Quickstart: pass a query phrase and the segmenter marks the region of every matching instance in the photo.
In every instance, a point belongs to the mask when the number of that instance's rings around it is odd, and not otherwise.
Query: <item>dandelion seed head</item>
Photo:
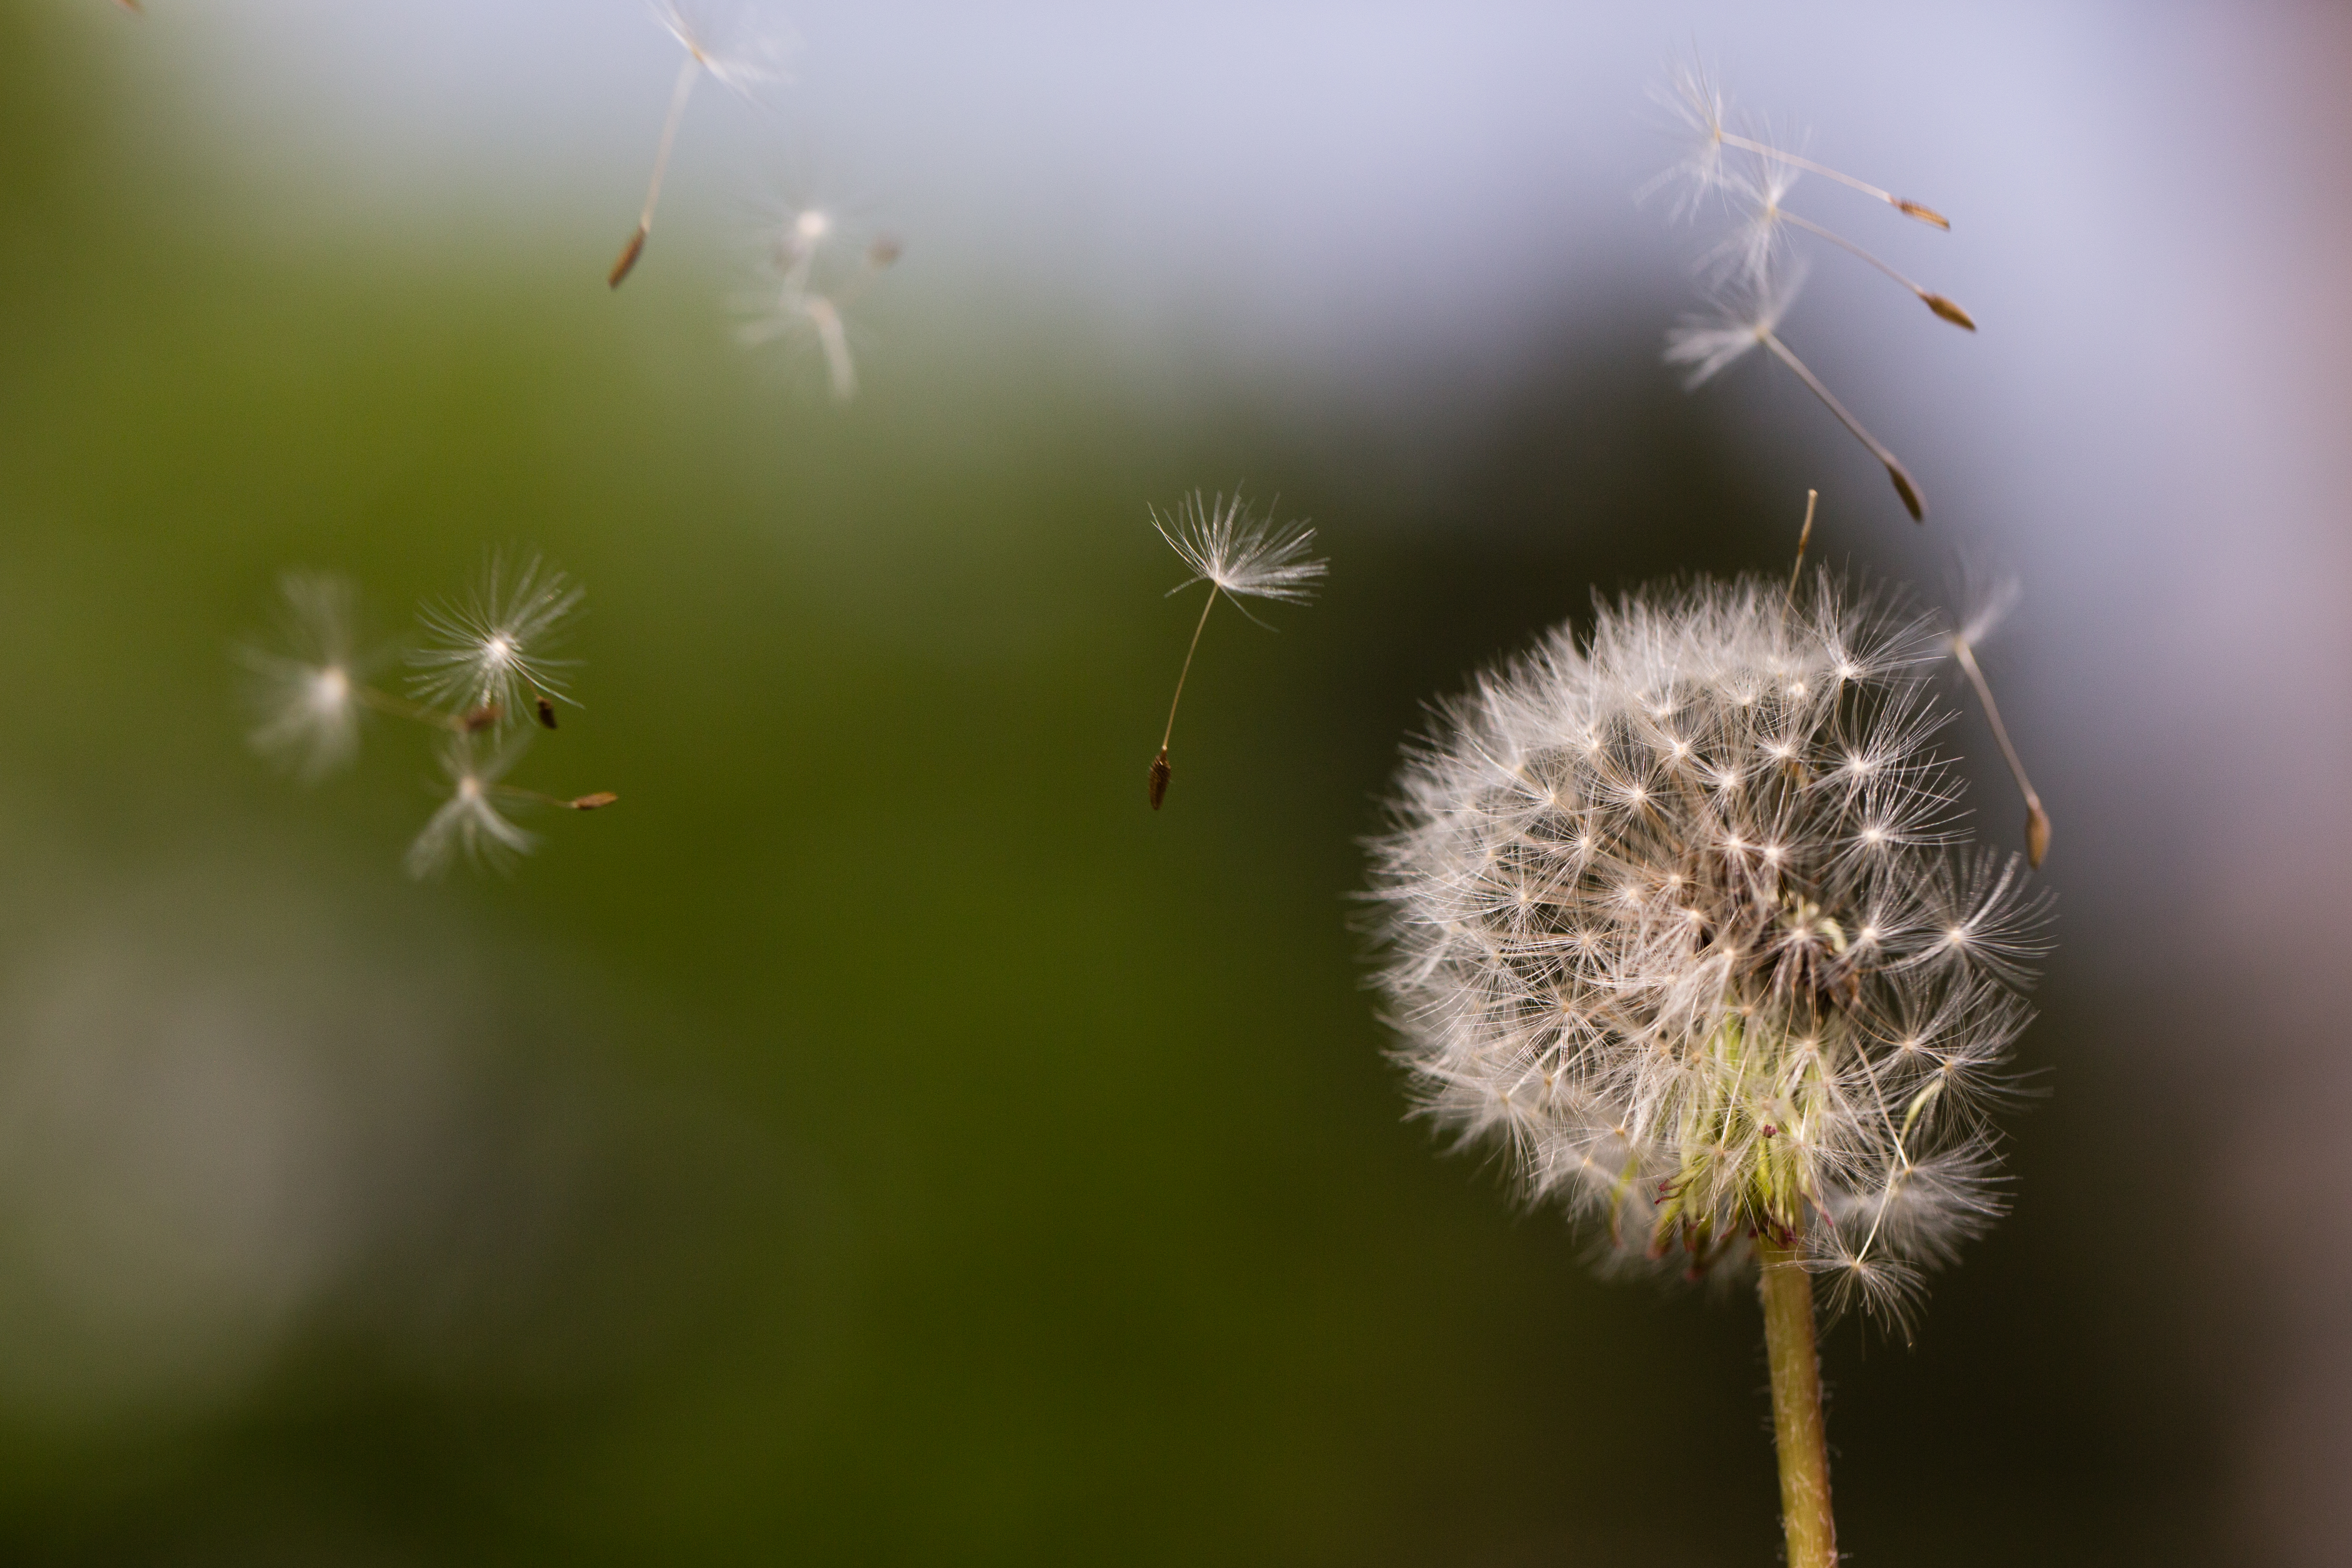
[[[1954,637],[1971,647],[1979,647],[2002,625],[2022,598],[2022,582],[2013,575],[1986,576],[1972,573],[1964,575],[1959,598],[1962,610]]]
[[[238,657],[249,673],[248,700],[257,717],[247,739],[257,750],[289,767],[304,782],[313,782],[352,763],[359,748],[361,710],[355,675],[354,590],[347,579],[322,574],[293,572],[282,575],[280,626],[274,643],[240,647]]]
[[[404,863],[410,877],[422,879],[442,876],[459,857],[494,870],[509,869],[515,858],[530,850],[537,839],[499,812],[493,788],[512,766],[530,736],[527,729],[501,745],[487,746],[471,733],[453,733],[443,745],[439,759],[449,794],[409,847]]]
[[[1206,580],[1231,596],[1300,603],[1311,598],[1327,570],[1327,561],[1310,555],[1315,531],[1298,524],[1278,524],[1271,512],[1260,515],[1238,494],[1206,501],[1198,490],[1180,503],[1172,518],[1153,510],[1155,528],[1194,574],[1171,593]]]
[[[518,568],[494,554],[473,590],[459,601],[425,605],[419,614],[429,640],[410,654],[412,689],[420,700],[438,707],[467,711],[497,709],[497,722],[504,724],[528,710],[521,698],[544,696],[569,702],[562,673],[574,662],[550,655],[585,595],[566,575],[532,558]]]
[[[1672,68],[1665,82],[1650,89],[1653,101],[1664,110],[1674,131],[1684,141],[1685,151],[1676,163],[1636,193],[1639,200],[1661,191],[1672,191],[1671,206],[1676,217],[1690,217],[1712,195],[1721,195],[1728,184],[1725,135],[1730,112],[1728,101],[1707,70],[1695,61],[1679,61]]]
[[[652,13],[685,50],[715,79],[738,93],[750,97],[760,89],[789,80],[791,62],[799,44],[794,31],[771,6],[757,0],[651,0]]]
[[[1422,1110],[1467,1140],[1491,1135],[1494,1104],[1539,1079],[1548,1092],[1515,1101],[1504,1148],[1530,1195],[1556,1195],[1599,1230],[1618,1263],[1678,1273],[1741,1267],[1755,1234],[1796,1244],[1842,1299],[1901,1322],[1920,1277],[1990,1221],[2000,1062],[2032,1015],[2019,994],[2041,942],[2045,911],[2016,865],[1954,840],[1952,765],[1930,750],[1937,727],[1935,627],[1889,596],[1852,591],[1825,571],[1797,594],[1759,578],[1647,590],[1602,606],[1588,639],[1561,627],[1444,705],[1400,772],[1389,829],[1370,846],[1386,963],[1378,979]],[[1651,776],[1623,773],[1624,759],[1656,752],[1661,706],[1688,759]],[[1497,757],[1545,784],[1536,795],[1496,772]]]
[[[1775,333],[1802,288],[1805,269],[1794,263],[1762,282],[1743,277],[1718,283],[1710,289],[1707,310],[1689,316],[1666,333],[1665,363],[1690,366],[1683,384],[1695,390]]]
[[[1736,219],[1731,228],[1700,258],[1699,268],[1703,276],[1755,289],[1764,288],[1784,263],[1789,246],[1790,216],[1784,205],[1801,176],[1801,171],[1789,162],[1742,153],[1727,161],[1717,183]],[[1795,142],[1798,139],[1767,130],[1760,136],[1764,141]]]
[[[846,310],[898,257],[897,243],[877,239],[860,247],[852,243],[850,226],[837,212],[812,205],[787,210],[764,230],[759,258],[763,275],[758,287],[736,296],[737,339],[748,347],[778,342],[789,355],[803,355],[823,365],[827,387],[836,401],[848,402],[857,394],[858,375]]]

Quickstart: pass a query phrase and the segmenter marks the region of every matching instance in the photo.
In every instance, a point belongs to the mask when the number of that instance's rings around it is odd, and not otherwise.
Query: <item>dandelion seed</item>
[[[253,677],[249,698],[259,720],[247,737],[257,750],[291,767],[304,783],[312,783],[352,762],[359,749],[362,687],[353,638],[355,591],[346,579],[323,574],[289,572],[279,579],[283,605],[280,651],[256,647],[240,647],[237,655]]]
[[[443,746],[440,759],[450,794],[410,846],[404,861],[410,877],[421,879],[442,875],[459,855],[494,869],[508,869],[516,857],[530,851],[537,838],[502,816],[495,803],[501,778],[518,758],[526,731],[520,732],[516,741],[486,752],[472,734],[453,735]]]
[[[877,238],[861,247],[851,245],[837,214],[814,205],[793,211],[770,231],[761,258],[772,278],[764,288],[738,300],[747,319],[738,331],[739,339],[749,347],[772,342],[812,346],[823,363],[835,400],[848,402],[857,391],[857,375],[844,312],[899,258],[900,247],[895,239]],[[858,257],[855,264],[835,259],[849,254]]]
[[[1949,647],[1974,690],[2026,806],[2027,817],[2024,831],[2029,866],[2038,868],[2046,855],[2053,832],[2052,821],[2030,781],[2021,757],[2009,736],[1989,683],[1976,658],[1974,648],[2017,596],[2013,582],[1949,636]]]
[[[1894,207],[1903,215],[1948,232],[1950,222],[1938,212],[1792,152],[1731,130],[1729,102],[1702,68],[1694,64],[1678,64],[1666,89],[1653,91],[1653,97],[1678,119],[1692,139],[1686,155],[1653,185],[1679,182],[1690,188],[1681,209],[1691,211],[1699,200],[1727,185],[1725,151],[1733,148],[1769,163],[1821,175]]]
[[[1717,291],[1708,314],[1685,317],[1682,323],[1667,331],[1664,362],[1690,366],[1683,384],[1685,390],[1696,390],[1774,334],[1805,282],[1803,268],[1795,267],[1785,276],[1758,283],[1748,279],[1725,285]]]
[[[1689,318],[1668,332],[1665,363],[1692,365],[1683,384],[1695,390],[1759,344],[1792,371],[1853,436],[1884,465],[1906,509],[1916,522],[1925,521],[1924,497],[1902,463],[1857,420],[1779,336],[1777,330],[1802,283],[1802,270],[1792,268],[1787,277],[1757,288],[1736,283],[1718,289],[1713,312]]]
[[[640,220],[608,276],[608,287],[616,289],[634,269],[646,247],[679,124],[697,81],[705,71],[722,85],[748,98],[763,87],[784,79],[793,40],[792,32],[754,0],[654,0],[654,14],[686,52],[662,131]]]
[[[512,570],[501,557],[492,556],[476,589],[462,602],[428,605],[419,615],[433,641],[410,654],[410,663],[420,671],[410,680],[413,692],[425,701],[467,710],[467,722],[476,728],[493,725],[521,710],[521,699],[528,694],[534,709],[550,699],[571,701],[557,673],[573,661],[551,658],[547,651],[585,595],[563,573],[545,568],[537,557]]]
[[[1721,275],[1741,275],[1759,284],[1769,277],[1778,258],[1787,228],[1810,234],[1846,251],[1910,292],[1939,318],[1971,331],[1978,330],[1970,313],[1947,296],[1929,290],[1846,236],[1786,208],[1783,199],[1794,184],[1795,173],[1773,164],[1752,183],[1745,183],[1748,213],[1733,232],[1706,257],[1706,267]]]
[[[1814,374],[1774,332],[1768,329],[1760,334],[1763,345],[1793,372],[1842,424],[1883,464],[1902,502],[1915,522],[1925,522],[1924,497],[1902,463],[1857,420]]]
[[[1154,811],[1162,805],[1171,775],[1169,751],[1174,720],[1190,668],[1210,613],[1220,592],[1236,602],[1245,597],[1298,604],[1309,600],[1327,571],[1328,561],[1309,556],[1315,531],[1298,524],[1278,525],[1272,513],[1257,516],[1237,491],[1229,502],[1223,494],[1207,502],[1197,490],[1180,504],[1172,520],[1153,510],[1152,524],[1194,574],[1171,591],[1171,595],[1205,581],[1211,586],[1180,673],[1160,747],[1148,773],[1148,799]]]

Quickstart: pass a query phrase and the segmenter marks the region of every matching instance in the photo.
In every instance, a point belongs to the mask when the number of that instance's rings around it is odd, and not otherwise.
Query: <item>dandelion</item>
[[[1763,577],[1643,590],[1601,607],[1588,640],[1561,626],[1444,705],[1402,769],[1389,829],[1370,846],[1386,962],[1378,979],[1421,1110],[1465,1141],[1499,1143],[1530,1198],[1559,1200],[1602,1238],[1601,1256],[1619,1268],[1756,1279],[1764,1306],[1790,1557],[1798,1568],[1835,1563],[1814,1347],[1813,1279],[1826,1277],[1836,1299],[1902,1325],[1921,1276],[2000,1214],[1994,1111],[2009,1090],[2002,1061],[2031,1015],[2019,989],[2042,941],[2045,910],[2014,862],[1966,842],[1955,773],[1931,744],[1945,720],[1930,679],[1943,651],[1931,626],[1885,596],[1853,593],[1824,571],[1798,594]]]
[[[501,815],[495,798],[505,792],[499,782],[517,759],[530,731],[524,731],[505,745],[485,752],[473,734],[462,733],[451,737],[441,749],[440,763],[447,780],[448,796],[412,843],[404,859],[409,876],[420,879],[441,875],[458,855],[498,870],[509,868],[516,856],[530,852],[537,838]]]
[[[504,782],[530,735],[527,730],[505,736],[520,695],[529,693],[541,725],[555,729],[553,665],[543,651],[551,633],[578,604],[581,591],[534,560],[510,577],[493,556],[481,588],[458,608],[427,606],[420,616],[437,642],[411,655],[425,670],[415,680],[422,700],[410,700],[365,685],[352,630],[355,593],[347,580],[321,574],[289,573],[280,580],[285,606],[277,646],[240,647],[259,720],[250,737],[258,750],[289,763],[307,782],[353,760],[362,712],[375,710],[426,726],[443,734],[440,757],[449,795],[412,844],[406,860],[412,876],[438,875],[458,855],[501,868],[535,841],[502,814],[499,803],[532,803],[584,813],[612,805],[619,797],[609,791],[561,798]]]
[[[1766,163],[1818,174],[1893,206],[1903,215],[1948,232],[1950,222],[1933,209],[1767,142],[1731,130],[1728,101],[1702,67],[1687,62],[1677,66],[1668,86],[1652,96],[1678,121],[1689,135],[1690,144],[1684,157],[1649,187],[1680,184],[1685,190],[1677,208],[1687,215],[1706,197],[1736,184],[1736,177],[1727,171],[1727,152],[1736,149]]]
[[[1860,423],[1778,335],[1778,328],[1803,282],[1801,268],[1791,268],[1785,276],[1757,285],[1743,279],[1717,289],[1709,314],[1689,317],[1667,333],[1665,362],[1693,366],[1684,382],[1686,389],[1696,389],[1759,344],[1797,375],[1840,422],[1885,467],[1900,499],[1914,521],[1925,521],[1924,495],[1897,458]]]
[[[303,782],[311,783],[351,763],[359,750],[362,694],[353,634],[354,590],[347,580],[326,574],[290,571],[281,576],[283,652],[251,645],[237,649],[252,678],[249,699],[258,719],[247,738],[256,749],[290,766]]]
[[[497,870],[509,869],[515,858],[532,849],[538,839],[507,817],[499,803],[538,805],[579,812],[599,810],[617,803],[617,794],[602,792],[564,798],[504,783],[505,776],[527,747],[530,731],[520,731],[511,739],[487,751],[472,731],[459,731],[444,742],[439,757],[449,795],[412,843],[404,859],[409,875],[419,879],[440,876],[458,856]]]
[[[687,53],[675,84],[639,222],[608,276],[608,286],[616,289],[635,268],[646,247],[677,130],[695,85],[705,71],[726,88],[748,98],[765,86],[783,80],[793,41],[791,33],[756,0],[654,0],[654,14]]]
[[[461,602],[425,606],[419,616],[432,640],[410,654],[410,663],[421,671],[411,681],[412,691],[425,702],[460,709],[499,723],[524,710],[520,700],[527,695],[543,727],[553,728],[554,700],[571,701],[556,671],[569,667],[572,661],[551,658],[546,651],[585,595],[563,573],[548,569],[535,557],[516,571],[494,554],[476,589]]]
[[[1940,319],[1971,331],[1978,330],[1970,313],[1948,296],[1930,290],[1847,237],[1789,209],[1785,200],[1798,181],[1800,171],[1788,164],[1764,163],[1752,175],[1731,182],[1740,195],[1741,217],[1733,231],[1705,258],[1704,268],[1718,276],[1739,276],[1760,287],[1771,275],[1791,229],[1810,234],[1847,252],[1909,291]]]
[[[1148,802],[1155,811],[1161,806],[1172,773],[1168,753],[1177,709],[1202,630],[1220,593],[1237,602],[1245,596],[1296,604],[1310,600],[1328,563],[1308,555],[1315,531],[1301,525],[1278,525],[1271,512],[1258,517],[1237,492],[1229,501],[1222,493],[1207,503],[1197,490],[1180,504],[1172,520],[1153,510],[1152,524],[1194,574],[1170,591],[1171,595],[1206,581],[1211,587],[1181,669],[1160,747],[1149,771]]]
[[[848,402],[857,391],[856,371],[844,313],[900,256],[898,242],[884,236],[859,246],[849,240],[840,216],[826,208],[811,206],[792,211],[767,234],[761,260],[770,276],[765,287],[740,301],[747,318],[737,335],[748,347],[772,342],[813,345],[823,362],[831,391],[836,401]]]
[[[1853,239],[1788,208],[1787,200],[1803,172],[1816,174],[1870,195],[1944,230],[1950,225],[1932,210],[1843,174],[1775,143],[1728,130],[1727,100],[1701,69],[1679,67],[1668,90],[1658,94],[1693,137],[1682,159],[1643,188],[1643,195],[1664,186],[1678,188],[1677,214],[1689,216],[1713,195],[1740,214],[1734,228],[1706,255],[1700,267],[1710,284],[1710,310],[1668,331],[1666,361],[1694,366],[1685,384],[1696,388],[1759,343],[1769,350],[1884,466],[1913,521],[1924,521],[1924,497],[1917,484],[1887,447],[1868,431],[1779,336],[1777,328],[1802,282],[1801,267],[1784,258],[1791,232],[1812,235],[1852,255],[1908,290],[1940,319],[1974,332],[1973,316],[1948,296],[1930,290]]]
[[[2029,778],[2021,760],[2006,730],[1992,692],[1975,654],[1976,647],[1995,627],[2019,598],[2019,584],[2010,579],[1993,589],[1949,635],[1949,647],[1975,693],[2028,811],[2025,834],[2029,864],[2037,868],[2047,854],[2053,829],[2051,819]]]

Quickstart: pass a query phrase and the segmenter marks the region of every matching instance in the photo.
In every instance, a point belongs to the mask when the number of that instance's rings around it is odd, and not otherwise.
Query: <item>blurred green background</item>
[[[718,258],[659,241],[622,298],[599,282],[612,226],[310,232],[109,99],[93,27],[11,5],[0,30],[0,653],[11,673],[0,787],[9,1062],[0,1248],[0,1558],[21,1563],[1702,1563],[1772,1560],[1776,1500],[1753,1306],[1597,1282],[1555,1215],[1517,1213],[1496,1172],[1404,1121],[1349,924],[1361,836],[1419,703],[1609,585],[1784,561],[1804,454],[1759,460],[1654,363],[1678,282],[1626,280],[1616,327],[1540,322],[1485,382],[1301,416],[1302,390],[1212,376],[1161,393],[1113,335],[1009,293],[982,313],[925,271],[920,235],[877,301],[867,394],[845,410],[799,395],[726,341]],[[2059,964],[2026,1063],[2070,1058],[2062,1093],[2019,1123],[2020,1211],[1938,1287],[1916,1348],[1839,1329],[1828,1342],[1841,1521],[1857,1563],[2193,1560],[2214,1529],[2209,1388],[2176,1374],[2174,1326],[2114,1286],[2113,1259],[2147,1238],[2104,1215],[2097,1185],[2136,1090],[2081,1042],[2140,1020]],[[305,565],[352,574],[385,633],[501,545],[541,551],[588,585],[577,715],[530,754],[521,783],[623,795],[611,813],[534,823],[549,841],[515,876],[404,881],[400,850],[430,808],[428,747],[378,723],[356,772],[306,792],[246,751],[230,647],[268,624],[276,573]],[[1145,810],[1142,778],[1192,613],[1146,508],[1238,481],[1318,522],[1334,563],[1326,600],[1263,631],[1220,611],[1191,679],[1168,810]],[[1852,522],[1827,552],[1881,565],[1874,531]]]

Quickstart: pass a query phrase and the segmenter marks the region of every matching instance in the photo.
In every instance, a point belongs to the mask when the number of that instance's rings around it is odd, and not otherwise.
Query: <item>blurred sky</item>
[[[1706,390],[1763,469],[1822,486],[1831,542],[1939,583],[1958,557],[2021,577],[2026,599],[1988,660],[2055,813],[2065,942],[2112,974],[2121,1074],[2147,1076],[2198,1179],[2179,1216],[2181,1311],[2221,1325],[2234,1400],[2233,1506],[2279,1561],[2330,1562],[2352,1519],[2332,1479],[2352,1457],[2352,1058],[2335,1041],[2333,972],[2352,937],[2340,884],[2352,846],[2338,781],[2352,774],[2351,487],[2352,296],[2339,278],[2352,223],[2352,20],[2325,5],[818,5],[794,6],[799,79],[756,107],[704,86],[688,118],[646,266],[613,306],[636,313],[728,265],[764,198],[840,199],[906,239],[906,322],[958,322],[1015,378],[1056,321],[1107,351],[1139,398],[1194,410],[1244,393],[1307,429],[1341,419],[1395,429],[1366,476],[1477,426],[1540,323],[1600,333],[1629,298],[1681,309],[1698,236],[1633,195],[1675,152],[1646,91],[1696,48],[1743,107],[1810,132],[1812,155],[1930,202],[1955,220],[1940,236],[1810,180],[1792,201],[1968,305],[1984,330],[1965,338],[1836,255],[1823,255],[1785,334],[1919,475],[1935,510],[1925,531],[1903,522],[1880,477],[1773,368],[1751,362]],[[125,115],[171,158],[238,188],[236,245],[328,247],[349,235],[446,264],[471,247],[577,236],[582,264],[548,290],[591,289],[629,228],[677,57],[648,12],[630,0],[153,0],[137,22],[94,0],[70,0],[105,47]]]

